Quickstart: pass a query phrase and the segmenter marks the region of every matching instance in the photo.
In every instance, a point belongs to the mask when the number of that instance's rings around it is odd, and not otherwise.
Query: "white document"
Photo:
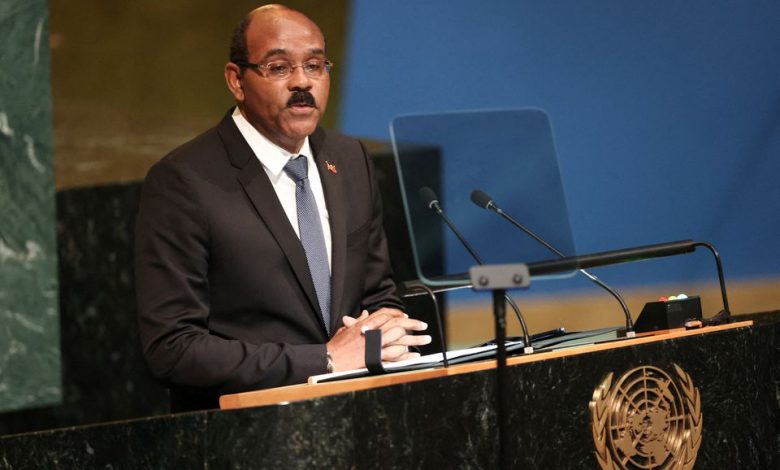
[[[442,363],[444,358],[442,353],[435,353],[433,354],[425,355],[417,358],[394,362],[383,362],[382,365],[386,371],[392,371],[402,369],[411,366],[426,364],[437,364]],[[313,376],[309,377],[308,383],[317,383],[324,380],[347,376],[368,374],[368,370],[365,368],[357,369]],[[467,355],[493,350],[497,349],[495,345],[477,347],[448,351],[447,356],[448,360]],[[514,344],[514,342],[506,342],[507,346]]]

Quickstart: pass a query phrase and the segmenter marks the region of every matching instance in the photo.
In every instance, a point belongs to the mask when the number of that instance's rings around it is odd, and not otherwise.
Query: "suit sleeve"
[[[371,193],[372,215],[368,244],[368,253],[362,307],[370,311],[376,310],[382,307],[390,307],[405,310],[404,306],[398,297],[395,283],[392,277],[387,241],[383,227],[382,203],[374,173],[373,165],[363,144],[360,143],[367,168]]]
[[[139,328],[144,355],[152,373],[168,384],[206,389],[216,394],[230,393],[304,382],[308,376],[326,372],[326,350],[324,344],[298,345],[279,343],[255,344],[214,335],[209,330],[209,222],[203,210],[202,197],[193,181],[198,179],[185,165],[172,159],[164,159],[151,169],[143,186],[136,226],[135,253],[135,270]]]

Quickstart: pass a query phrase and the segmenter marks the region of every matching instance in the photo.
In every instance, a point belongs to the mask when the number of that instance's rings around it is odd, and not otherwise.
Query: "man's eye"
[[[270,73],[276,75],[286,75],[290,70],[290,64],[283,62],[275,62],[266,64],[266,70]]]
[[[314,61],[310,62],[307,62],[303,64],[304,71],[308,73],[318,73],[322,70],[323,66],[323,64],[318,61]]]

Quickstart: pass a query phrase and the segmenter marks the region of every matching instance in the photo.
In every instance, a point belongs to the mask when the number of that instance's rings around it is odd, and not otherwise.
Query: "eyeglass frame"
[[[309,60],[296,64],[286,60],[274,60],[262,64],[245,61],[239,61],[233,62],[242,69],[249,68],[257,70],[264,78],[279,79],[285,79],[292,75],[297,68],[302,67],[309,62],[322,60],[324,73],[329,74],[333,66],[333,62],[327,59],[309,59]],[[269,73],[267,69],[268,65],[275,62],[284,62],[290,65],[291,69],[289,75],[281,76],[275,76]],[[304,67],[304,74],[308,77],[315,79],[321,79],[322,75],[315,76],[308,73]]]

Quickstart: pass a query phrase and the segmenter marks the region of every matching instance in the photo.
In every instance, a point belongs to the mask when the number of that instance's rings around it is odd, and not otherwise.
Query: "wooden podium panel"
[[[220,409],[234,409],[283,403],[400,384],[494,369],[496,365],[495,359],[476,362],[457,365],[447,368],[443,367],[342,380],[324,383],[310,383],[220,396]],[[522,356],[509,357],[507,361],[508,366],[523,364],[620,348],[624,348],[645,344],[752,326],[753,321],[743,321],[734,323],[691,330],[680,329],[663,331],[636,337],[596,344],[585,345]]]

